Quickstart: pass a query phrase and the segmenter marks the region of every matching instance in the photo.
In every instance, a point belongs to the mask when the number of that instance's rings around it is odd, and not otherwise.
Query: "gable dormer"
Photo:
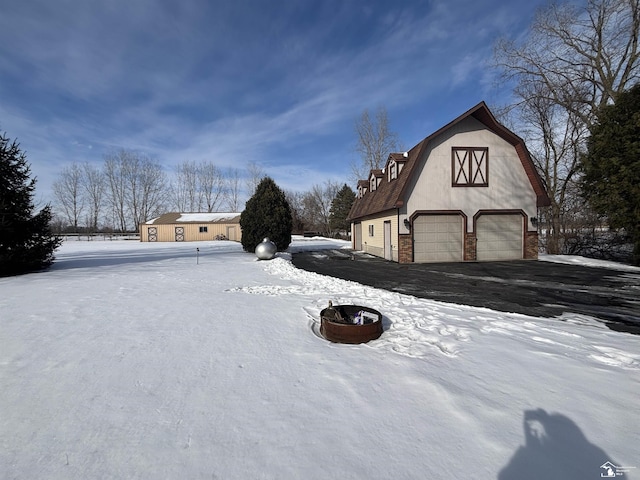
[[[360,180],[358,181],[357,196],[359,198],[363,198],[366,193],[368,189],[369,184],[367,180]]]
[[[387,180],[390,182],[398,178],[399,175],[408,159],[408,151],[403,153],[394,153],[390,154],[387,165],[385,169],[387,173]]]
[[[371,170],[371,173],[369,179],[369,186],[371,192],[375,191],[380,184],[382,180],[384,174],[383,174],[382,170],[377,169],[375,170]]]

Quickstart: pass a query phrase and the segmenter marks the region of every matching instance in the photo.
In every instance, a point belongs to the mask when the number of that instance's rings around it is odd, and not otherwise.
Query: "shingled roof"
[[[391,161],[404,162],[404,167],[398,174],[396,179],[389,181],[388,176],[384,175],[381,182],[374,191],[369,191],[361,197],[356,198],[348,216],[348,220],[353,221],[364,217],[399,208],[405,203],[408,185],[415,169],[431,141],[444,132],[467,118],[472,117],[482,123],[491,131],[509,143],[513,145],[537,196],[537,206],[548,206],[550,201],[542,182],[523,140],[498,122],[490,111],[485,102],[481,102],[454,120],[427,137],[405,153],[391,153],[385,167],[385,171]]]

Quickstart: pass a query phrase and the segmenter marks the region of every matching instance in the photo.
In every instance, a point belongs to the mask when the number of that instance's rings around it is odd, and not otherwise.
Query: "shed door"
[[[392,250],[391,245],[392,241],[391,232],[391,221],[384,221],[384,258],[387,260],[392,260]]]
[[[354,226],[354,249],[358,251],[362,250],[362,224],[360,223],[355,223]]]
[[[417,217],[413,223],[414,255],[414,261],[418,263],[433,262],[458,262],[463,260],[463,220],[462,215],[422,215]]]
[[[180,242],[184,241],[184,227],[175,227],[175,240],[176,242]]]
[[[478,217],[476,222],[477,254],[477,260],[482,261],[523,259],[524,240],[523,237],[524,219],[522,215],[518,214],[504,214],[500,215],[492,214],[486,214]]]
[[[227,226],[227,239],[233,241],[237,241],[236,234],[236,230],[235,226]]]

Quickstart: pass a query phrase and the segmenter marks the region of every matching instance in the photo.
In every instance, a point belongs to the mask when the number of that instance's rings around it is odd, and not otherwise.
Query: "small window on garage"
[[[370,225],[368,226],[369,232],[369,236],[372,237],[374,236],[374,225]]]
[[[199,229],[199,233],[207,233],[208,231],[208,227],[206,226],[200,226]]]

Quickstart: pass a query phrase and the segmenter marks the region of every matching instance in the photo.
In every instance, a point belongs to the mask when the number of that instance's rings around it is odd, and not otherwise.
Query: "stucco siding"
[[[473,118],[469,117],[460,122],[429,143],[426,151],[418,166],[420,171],[409,184],[409,193],[406,208],[408,212],[424,209],[427,204],[430,210],[461,210],[471,219],[478,210],[499,210],[512,209],[523,210],[529,219],[537,216],[536,195],[514,147]],[[452,151],[453,147],[488,147],[488,186],[452,186]],[[469,232],[473,227],[470,221],[467,227]],[[528,229],[533,230],[536,228],[529,224]]]

